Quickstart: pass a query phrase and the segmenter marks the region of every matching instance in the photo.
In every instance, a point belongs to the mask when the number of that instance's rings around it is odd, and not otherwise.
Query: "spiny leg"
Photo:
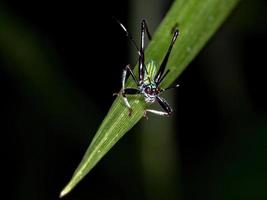
[[[159,83],[163,80],[162,76],[166,77],[166,73],[168,73],[168,71],[163,75],[163,74],[165,70],[166,65],[168,61],[169,56],[171,52],[173,46],[179,34],[179,32],[177,28],[176,31],[175,31],[171,42],[168,50],[167,53],[164,58],[157,73],[155,77],[156,77],[155,80],[156,84],[159,85]]]
[[[173,112],[172,108],[170,106],[165,99],[162,98],[158,96],[157,98],[156,96],[157,101],[163,109],[165,111],[161,111],[150,109],[146,109],[144,115],[144,117],[148,118],[147,117],[147,112],[149,112],[157,115],[164,116],[170,116]]]

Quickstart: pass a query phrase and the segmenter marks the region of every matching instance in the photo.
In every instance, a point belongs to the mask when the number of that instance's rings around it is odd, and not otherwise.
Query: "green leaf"
[[[169,86],[181,73],[187,66],[220,26],[236,5],[239,0],[176,0],[157,30],[147,48],[145,53],[146,55],[146,61],[153,60],[159,65],[164,57],[172,37],[172,30],[177,27],[180,29],[180,35],[177,40],[170,56],[167,66],[171,71],[166,78],[163,84],[163,88]],[[133,110],[132,116],[128,117],[128,110],[122,101],[121,97],[117,97],[97,132],[85,154],[81,162],[74,173],[70,181],[62,191],[60,195],[62,197],[72,190],[81,179],[89,172],[120,138],[136,124],[142,117],[146,106],[142,98],[143,97],[131,97],[129,100]],[[127,85],[134,85],[133,80],[128,80]]]

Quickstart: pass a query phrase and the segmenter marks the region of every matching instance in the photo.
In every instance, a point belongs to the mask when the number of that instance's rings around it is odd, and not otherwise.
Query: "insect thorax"
[[[154,80],[156,73],[156,66],[154,61],[152,60],[150,60],[146,65],[146,67],[144,79],[144,83],[147,85],[152,82],[154,82]]]
[[[156,66],[154,61],[152,60],[146,64],[146,69],[144,79],[144,81],[140,88],[144,97],[145,101],[148,103],[154,103],[158,94],[159,90],[160,90],[157,86],[154,80],[155,79],[156,71]]]

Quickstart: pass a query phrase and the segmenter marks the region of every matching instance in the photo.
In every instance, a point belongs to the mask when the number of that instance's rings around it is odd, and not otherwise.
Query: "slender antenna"
[[[170,89],[173,89],[179,87],[179,84],[174,85],[176,86],[171,86],[167,88],[163,89],[162,88],[160,92],[164,92]]]
[[[144,35],[146,31],[149,40],[151,40],[151,36],[148,29],[146,21],[143,19],[141,23],[141,47],[140,51],[139,49],[136,42],[123,24],[117,19],[113,16],[112,15],[113,20],[115,20],[120,26],[123,29],[131,43],[137,50],[139,55],[139,80],[142,80],[143,82],[144,74],[146,71],[147,75],[148,73],[147,69],[145,65],[144,50]],[[150,84],[151,82],[151,81],[149,77],[148,77]],[[143,71],[145,70],[145,72]]]
[[[117,19],[113,16],[112,18],[117,22],[124,31],[126,34],[126,35],[130,41],[133,46],[134,46],[137,50],[140,57],[141,55],[140,51],[135,41],[132,36],[128,31],[124,25]]]

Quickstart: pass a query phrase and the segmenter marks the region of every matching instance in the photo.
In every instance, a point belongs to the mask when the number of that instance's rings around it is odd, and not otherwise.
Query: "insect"
[[[124,31],[125,31],[126,35],[137,50],[139,56],[138,61],[138,76],[137,78],[128,64],[123,71],[122,76],[122,87],[119,93],[114,94],[117,95],[121,95],[125,104],[129,110],[129,117],[132,113],[132,108],[128,100],[127,95],[143,95],[144,99],[147,104],[152,104],[156,102],[162,107],[163,111],[151,109],[146,109],[143,116],[147,118],[147,112],[162,116],[169,116],[173,113],[172,109],[165,99],[160,96],[161,93],[169,89],[174,88],[180,85],[176,85],[173,87],[169,87],[164,89],[159,86],[170,71],[169,69],[165,71],[166,66],[172,49],[175,42],[179,34],[179,30],[177,28],[175,29],[167,52],[160,66],[159,67],[158,72],[155,64],[153,60],[151,60],[146,63],[145,62],[144,48],[145,42],[145,31],[149,39],[151,38],[146,21],[144,20],[141,21],[141,39],[140,50],[132,36],[121,22],[115,19]],[[129,72],[133,79],[136,84],[137,88],[129,87],[125,87],[127,72]]]

